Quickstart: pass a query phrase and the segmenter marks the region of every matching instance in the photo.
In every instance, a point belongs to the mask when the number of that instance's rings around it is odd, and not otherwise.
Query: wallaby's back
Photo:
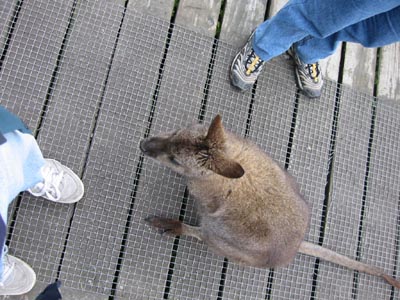
[[[296,253],[308,227],[309,219],[309,210],[307,205],[300,195],[297,187],[290,175],[266,154],[256,146],[230,133],[226,133],[225,148],[225,154],[240,164],[244,170],[244,175],[237,179],[231,179],[215,174],[204,177],[189,179],[189,190],[197,200],[202,220],[201,229],[204,235],[203,239],[214,247],[216,251],[227,256],[236,261],[260,267],[271,267],[282,266],[290,263]]]

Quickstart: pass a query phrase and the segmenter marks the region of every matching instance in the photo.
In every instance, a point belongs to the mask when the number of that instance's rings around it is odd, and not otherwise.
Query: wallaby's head
[[[190,177],[207,176],[213,172],[222,176],[229,178],[240,178],[244,173],[242,166],[230,158],[226,154],[226,134],[222,124],[221,116],[217,115],[212,122],[209,128],[202,125],[195,125],[169,133],[163,134],[145,139],[140,142],[140,148],[144,154],[156,160],[169,167],[178,173]]]

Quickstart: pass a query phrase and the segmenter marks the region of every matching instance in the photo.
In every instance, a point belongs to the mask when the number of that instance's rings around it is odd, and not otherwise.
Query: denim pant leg
[[[25,191],[44,179],[40,169],[44,166],[45,161],[35,139],[32,135],[16,131],[4,134],[7,142],[0,146],[0,210],[1,218],[7,225],[7,220],[8,206],[12,201],[21,191]],[[3,273],[3,260],[4,242],[0,247],[0,278]],[[0,230],[1,237],[5,239],[6,234],[6,230]],[[2,225],[0,228],[4,228]]]
[[[273,17],[257,27],[253,41],[253,47],[257,55],[264,60],[268,60],[283,53],[290,48],[292,44],[311,37],[322,39],[332,35],[349,26],[371,17],[391,10],[400,5],[400,0],[326,0],[291,0]],[[369,34],[364,31],[364,35]]]
[[[365,47],[381,47],[396,42],[400,41],[400,5],[390,11],[377,15],[347,27],[334,34],[322,39],[313,37],[307,38],[295,44],[296,52],[302,61],[306,63],[313,63],[334,53],[335,50],[340,42],[353,42],[361,44]]]

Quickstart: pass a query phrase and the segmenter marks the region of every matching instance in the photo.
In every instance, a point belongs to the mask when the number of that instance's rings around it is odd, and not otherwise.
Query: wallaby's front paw
[[[152,216],[145,219],[146,223],[155,228],[158,229],[161,234],[167,234],[173,236],[181,235],[182,233],[182,224],[181,222],[177,220],[159,217],[155,216]]]

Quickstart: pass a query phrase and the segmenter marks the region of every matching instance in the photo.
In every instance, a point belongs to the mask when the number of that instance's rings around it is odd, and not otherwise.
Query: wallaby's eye
[[[169,156],[169,158],[170,162],[174,164],[175,165],[179,166],[180,164],[175,158],[174,156]]]

